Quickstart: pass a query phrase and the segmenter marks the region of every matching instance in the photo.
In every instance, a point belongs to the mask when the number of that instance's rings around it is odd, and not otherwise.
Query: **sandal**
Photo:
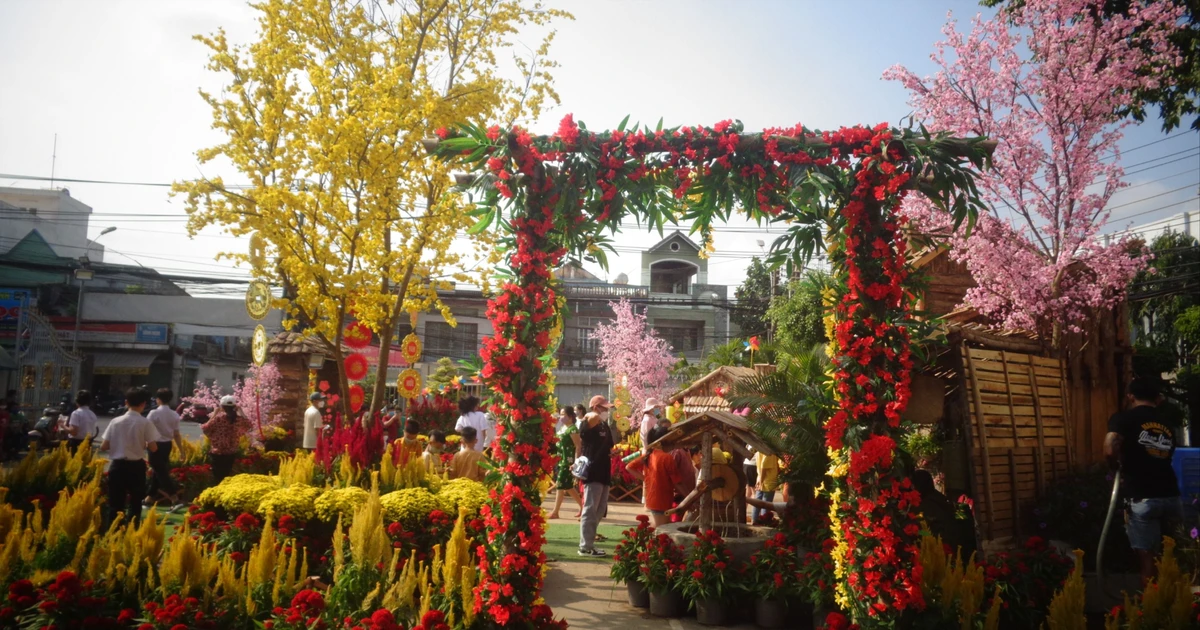
[[[601,534],[596,534],[594,540],[597,542],[607,542],[608,538],[605,536]]]

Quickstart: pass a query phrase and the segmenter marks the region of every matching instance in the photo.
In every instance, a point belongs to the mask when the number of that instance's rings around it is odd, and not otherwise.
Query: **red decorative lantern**
[[[347,346],[354,349],[361,349],[367,347],[370,343],[372,339],[372,332],[366,325],[358,321],[351,321],[345,328],[343,332],[343,343]]]
[[[369,367],[366,357],[361,354],[355,353],[346,357],[344,363],[345,371],[347,378],[352,381],[356,381],[361,380],[367,376]]]
[[[404,398],[411,400],[417,397],[422,387],[422,379],[420,373],[414,369],[410,368],[401,372],[397,380],[397,389],[399,394]]]
[[[410,333],[404,339],[401,344],[401,355],[406,364],[413,365],[420,359],[423,349],[421,340],[417,335]]]
[[[362,387],[357,384],[349,386],[348,394],[351,411],[357,413],[362,409],[365,401],[365,393]]]
[[[330,385],[328,381],[323,380],[319,382],[318,389],[323,393],[328,392],[330,388]]]

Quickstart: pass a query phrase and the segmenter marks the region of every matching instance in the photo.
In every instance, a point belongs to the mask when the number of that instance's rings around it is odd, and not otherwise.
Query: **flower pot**
[[[785,601],[780,599],[773,599],[767,600],[759,599],[755,605],[755,621],[758,626],[762,628],[778,629],[786,627],[787,623],[787,606]]]
[[[714,599],[702,599],[694,601],[696,608],[696,617],[698,622],[703,625],[718,626],[726,625],[729,615],[729,606],[726,601]]]
[[[649,594],[644,585],[634,579],[626,583],[628,601],[631,606],[638,608],[647,608],[649,605]]]
[[[669,590],[660,593],[651,591],[649,594],[649,611],[651,615],[666,618],[675,618],[682,617],[685,608],[683,599],[679,593],[673,590]]]

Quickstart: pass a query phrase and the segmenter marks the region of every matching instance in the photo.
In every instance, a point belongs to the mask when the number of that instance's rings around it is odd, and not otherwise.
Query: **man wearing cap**
[[[303,448],[310,450],[316,450],[320,431],[324,428],[322,412],[325,404],[325,396],[320,392],[315,392],[310,395],[310,405],[305,412],[304,417],[304,427]]]
[[[227,395],[220,399],[220,409],[201,428],[210,443],[210,462],[215,484],[219,483],[232,474],[233,465],[241,449],[240,440],[242,436],[248,433],[251,427],[247,419],[239,415],[234,396]]]
[[[587,457],[588,465],[584,478],[583,509],[580,522],[581,532],[579,556],[604,557],[605,552],[594,547],[599,521],[606,515],[611,475],[611,453],[614,443],[613,435],[607,421],[612,407],[605,397],[597,395],[590,400],[590,412],[580,422],[580,456]]]

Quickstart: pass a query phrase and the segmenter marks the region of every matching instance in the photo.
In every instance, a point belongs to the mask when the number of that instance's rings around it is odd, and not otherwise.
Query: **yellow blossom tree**
[[[252,235],[248,252],[223,252],[220,256],[247,265],[253,274],[284,288],[275,304],[287,313],[286,325],[297,325],[320,340],[338,365],[340,391],[349,389],[343,366],[343,329],[352,317],[376,331],[381,342],[371,412],[382,404],[392,332],[403,314],[437,308],[451,325],[455,323],[436,293],[451,281],[480,281],[495,253],[482,238],[469,249],[452,250],[454,238],[473,223],[467,204],[455,191],[446,164],[428,159],[420,141],[442,127],[461,121],[517,120],[537,116],[544,101],[558,99],[550,86],[553,63],[544,60],[554,33],[548,30],[528,56],[514,54],[512,68],[500,67],[497,54],[511,47],[523,27],[543,27],[566,13],[545,8],[539,0],[266,0],[258,4],[259,40],[244,46],[230,44],[223,32],[196,38],[212,50],[208,67],[228,79],[221,94],[201,92],[225,141],[196,153],[202,164],[221,159],[230,163],[249,184],[236,186],[216,177],[176,183],[174,191],[185,196],[191,235],[214,224],[237,236]]]

